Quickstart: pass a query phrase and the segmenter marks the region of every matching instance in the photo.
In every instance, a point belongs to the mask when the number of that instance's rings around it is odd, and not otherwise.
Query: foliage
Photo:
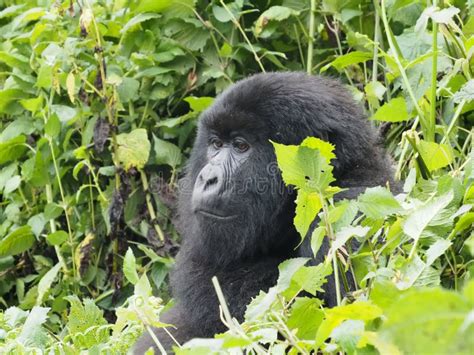
[[[325,263],[307,267],[304,259],[288,260],[280,266],[280,279],[275,287],[257,296],[249,306],[243,325],[227,318],[228,331],[211,340],[193,341],[179,352],[194,352],[200,347],[226,351],[244,348],[254,352],[307,353],[316,348],[323,352],[424,352],[467,353],[472,346],[473,268],[474,175],[472,145],[474,24],[472,3],[459,0],[432,6],[415,0],[281,1],[239,0],[94,1],[0,0],[0,301],[5,311],[0,314],[0,350],[13,353],[47,350],[72,353],[90,349],[106,352],[125,352],[144,329],[158,325],[163,305],[152,293],[168,300],[166,277],[179,239],[172,223],[176,181],[189,152],[198,115],[212,103],[214,96],[241,77],[264,70],[298,70],[342,77],[383,134],[385,143],[397,163],[396,176],[405,181],[403,192],[394,196],[388,187],[369,188],[355,201],[332,202],[337,192],[330,163],[333,146],[310,137],[299,146],[274,145],[285,182],[298,188],[296,226],[302,236],[317,215],[321,221],[310,239],[314,253],[326,237],[332,245]],[[358,290],[345,296],[339,289],[339,306],[329,310],[315,297],[332,269],[355,271]],[[350,248],[355,239],[361,247]]]

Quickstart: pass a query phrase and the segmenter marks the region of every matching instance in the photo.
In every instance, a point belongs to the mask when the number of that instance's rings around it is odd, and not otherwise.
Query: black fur
[[[178,208],[183,241],[171,277],[171,286],[176,305],[162,317],[163,322],[174,324],[177,329],[168,329],[181,344],[194,337],[209,337],[226,330],[219,317],[218,303],[211,281],[212,276],[217,275],[232,315],[242,321],[247,303],[261,290],[266,290],[277,282],[279,263],[290,257],[301,255],[312,256],[307,242],[295,252],[295,247],[300,239],[293,225],[295,193],[290,189],[284,188],[280,175],[275,168],[275,157],[270,140],[285,144],[298,144],[309,135],[335,143],[337,160],[333,162],[338,186],[350,189],[338,195],[338,199],[355,197],[367,187],[393,182],[390,160],[378,143],[378,136],[367,120],[363,110],[340,83],[331,79],[298,73],[269,73],[256,75],[236,83],[219,96],[214,103],[200,118],[197,136],[181,187]],[[232,211],[238,217],[223,221],[201,217],[193,208],[193,192],[202,171],[212,157],[209,153],[209,137],[210,131],[226,138],[236,131],[246,137],[251,147],[248,157],[234,166],[226,176],[223,165],[223,175],[230,184],[220,189],[217,207],[228,213]],[[146,333],[136,344],[135,353],[141,353],[155,344]],[[335,305],[334,283],[329,281],[324,296],[327,305]],[[174,344],[164,330],[156,329],[157,337],[167,350]],[[315,263],[323,261],[324,252],[316,257]],[[322,249],[327,251],[327,244]]]

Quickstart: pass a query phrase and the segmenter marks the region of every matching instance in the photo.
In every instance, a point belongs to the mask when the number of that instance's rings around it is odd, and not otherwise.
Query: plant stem
[[[414,93],[412,89],[407,76],[404,68],[400,60],[400,55],[399,50],[389,24],[385,9],[385,0],[381,0],[381,4],[380,9],[382,17],[382,20],[386,34],[389,46],[393,53],[393,58],[395,61],[399,70],[407,91],[412,101],[418,116],[420,117],[420,122],[425,123],[423,112],[420,107],[417,101]]]
[[[316,5],[316,0],[310,0],[310,11],[309,28],[308,43],[307,64],[307,72],[308,74],[312,74],[313,51],[315,28],[314,28]]]
[[[431,87],[430,104],[431,102],[430,118],[427,124],[425,135],[425,140],[430,141],[434,141],[435,134],[436,116],[436,100],[437,78],[437,70],[438,48],[437,40],[438,28],[438,24],[434,21],[432,21],[432,33],[433,37],[432,52],[433,52],[432,59],[432,66]],[[433,6],[437,6],[437,0],[433,0]]]
[[[244,39],[249,46],[249,47],[253,54],[255,59],[259,66],[262,72],[265,72],[265,69],[253,46],[241,25],[240,24],[233,14],[224,2],[223,0],[220,0],[220,3],[224,8],[227,12],[231,18],[231,20],[238,29],[244,38]]]
[[[148,211],[150,215],[151,221],[159,238],[163,243],[165,239],[163,231],[161,229],[157,223],[156,218],[156,214],[152,203],[151,196],[149,189],[149,187],[146,175],[144,171],[140,169],[140,174],[143,187],[144,190],[146,194],[146,203]]]

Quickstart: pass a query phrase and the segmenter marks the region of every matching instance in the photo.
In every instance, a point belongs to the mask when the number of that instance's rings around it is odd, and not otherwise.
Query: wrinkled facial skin
[[[196,179],[193,190],[191,201],[193,212],[202,216],[201,217],[224,221],[234,219],[238,217],[237,212],[231,207],[232,195],[240,192],[245,193],[242,188],[235,184],[233,177],[238,176],[246,162],[252,154],[252,148],[245,138],[235,133],[230,137],[220,137],[218,133],[210,133],[208,141],[207,154],[207,163],[200,171]]]

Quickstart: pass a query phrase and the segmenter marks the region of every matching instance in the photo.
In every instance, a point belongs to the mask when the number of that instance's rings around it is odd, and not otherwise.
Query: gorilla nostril
[[[204,189],[205,190],[212,186],[213,185],[217,184],[218,180],[217,177],[213,177],[213,178],[208,179],[205,184]]]

